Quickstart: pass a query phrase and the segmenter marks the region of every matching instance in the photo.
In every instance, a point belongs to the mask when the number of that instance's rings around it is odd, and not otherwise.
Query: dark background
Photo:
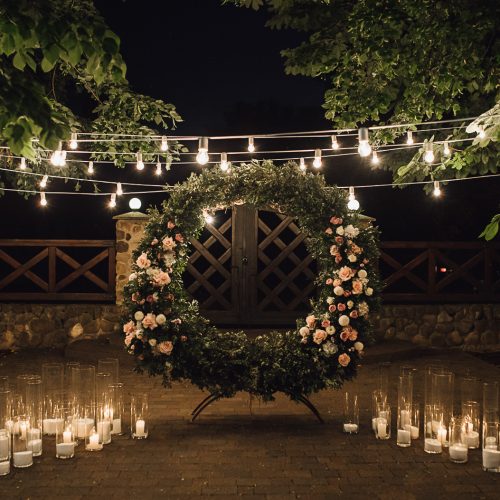
[[[330,128],[321,108],[324,89],[324,82],[307,78],[285,76],[279,50],[300,43],[300,35],[292,32],[275,32],[264,27],[266,13],[221,6],[219,0],[188,0],[165,2],[146,0],[98,0],[96,4],[110,26],[121,37],[123,54],[128,67],[128,78],[134,90],[175,104],[183,119],[176,132],[183,135],[253,134]],[[376,218],[384,240],[474,240],[492,215],[498,210],[500,182],[497,178],[449,184],[439,200],[425,194],[419,185],[405,189],[381,188],[358,191],[357,196],[365,213]],[[108,198],[73,196],[49,196],[49,206],[41,210],[36,197],[25,200],[17,194],[8,194],[0,198],[0,229],[2,238],[115,238],[112,216],[129,210],[127,197],[123,197],[113,212],[106,207]],[[390,173],[371,170],[368,163],[355,156],[347,159],[325,160],[323,170],[328,182],[342,185],[390,182]],[[140,174],[129,166],[125,171],[114,170],[96,177],[139,182],[158,182],[150,167]],[[184,179],[190,169],[174,165],[166,180],[171,183]],[[329,140],[319,139],[300,146],[306,148],[329,147]],[[142,198],[143,206],[162,201],[162,194]],[[256,147],[275,148],[279,143],[269,141]],[[222,144],[211,144],[211,150],[221,150]]]

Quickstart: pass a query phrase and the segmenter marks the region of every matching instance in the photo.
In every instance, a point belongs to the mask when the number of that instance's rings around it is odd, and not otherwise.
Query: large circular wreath
[[[327,187],[322,176],[302,173],[294,162],[277,167],[271,161],[237,166],[228,175],[215,168],[205,170],[174,187],[162,210],[152,209],[144,237],[134,255],[133,271],[125,288],[125,314],[123,325],[126,347],[136,358],[138,371],[147,371],[152,375],[163,375],[165,386],[173,380],[187,379],[197,386],[221,397],[230,397],[239,391],[245,391],[271,401],[275,392],[282,392],[295,400],[328,387],[339,388],[343,382],[354,377],[365,344],[371,340],[368,313],[377,307],[379,284],[377,273],[377,230],[362,221],[359,214],[347,211],[345,191],[335,187]],[[202,213],[245,202],[260,208],[270,208],[294,217],[302,231],[306,233],[308,250],[318,262],[317,298],[311,302],[312,312],[305,318],[298,319],[296,329],[285,333],[273,332],[250,341],[243,332],[220,332],[199,314],[198,304],[188,297],[182,278],[190,252],[190,239],[198,237],[205,223]]]

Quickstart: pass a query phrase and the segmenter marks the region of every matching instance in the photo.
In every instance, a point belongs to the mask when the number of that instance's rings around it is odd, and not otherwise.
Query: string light
[[[358,146],[358,152],[361,157],[366,157],[370,155],[372,151],[372,149],[369,143],[369,132],[367,128],[360,128],[358,134],[359,145]]]
[[[123,195],[123,190],[121,182],[118,182],[116,185],[116,195],[120,196]]]
[[[451,151],[449,146],[448,141],[444,141],[443,148],[443,153],[445,156],[449,156],[451,155]]]
[[[250,153],[256,152],[255,151],[254,137],[249,137],[248,140],[248,148],[247,148]]]
[[[226,172],[229,170],[229,163],[227,159],[227,153],[221,153],[220,167],[221,171]]]
[[[40,205],[43,206],[47,206],[47,201],[45,192],[41,192],[40,195]]]
[[[204,210],[203,212],[203,216],[206,223],[208,224],[212,224],[214,221],[214,217],[208,211]]]
[[[78,148],[77,133],[73,132],[72,134],[71,132],[71,138],[69,144],[70,149],[75,150]]]
[[[431,142],[426,142],[424,145],[424,154],[423,158],[426,163],[431,164],[433,163],[435,158],[433,148],[433,143]]]
[[[349,210],[354,211],[359,210],[360,206],[359,202],[358,201],[355,197],[354,187],[352,186],[350,187],[349,188],[349,198],[348,205],[347,205]]]
[[[162,174],[162,168],[161,163],[159,160],[156,164],[156,169],[155,173],[157,176],[161,176]]]
[[[137,159],[136,166],[137,170],[142,171],[144,168],[144,164],[142,156],[142,151],[141,153],[140,151],[136,153],[136,161]]]
[[[117,204],[116,201],[116,199],[117,193],[111,193],[110,196],[110,200],[108,204],[109,207],[111,208],[115,208]]]
[[[22,157],[20,161],[20,166],[18,167],[22,170],[25,170],[26,168],[26,158],[24,157]]]
[[[160,149],[163,153],[164,152],[168,151],[169,146],[168,145],[168,140],[166,136],[162,136],[161,141]]]
[[[414,143],[413,135],[412,131],[407,131],[407,138],[406,143],[409,145],[413,145]]]
[[[337,150],[341,147],[340,146],[338,142],[337,137],[336,135],[332,135],[331,138],[331,145],[333,150]]]
[[[62,167],[66,165],[66,151],[62,149],[62,141],[60,141],[58,147],[58,149],[54,151],[53,152],[50,158],[50,163],[51,161],[52,165]]]
[[[378,156],[377,151],[373,151],[372,156],[372,164],[374,165],[378,165],[380,162],[380,160]]]
[[[88,167],[87,171],[90,175],[94,174],[94,165],[93,161],[89,161],[88,163]]]
[[[313,166],[318,169],[321,168],[322,164],[322,153],[321,149],[316,149],[315,152],[315,156],[313,162]]]
[[[442,193],[440,186],[440,182],[438,181],[434,181],[434,185],[433,194],[435,197],[440,197]]]
[[[205,165],[207,164],[209,160],[208,149],[208,137],[200,137],[199,139],[199,143],[198,152],[196,157],[196,161],[201,165]]]
[[[141,207],[142,203],[140,199],[136,197],[129,199],[129,205],[130,209],[135,210],[139,210]]]
[[[40,187],[42,188],[46,188],[48,180],[48,175],[44,174],[46,175],[43,175],[42,180],[40,182]]]
[[[303,172],[307,171],[306,170],[306,166],[304,158],[302,157],[299,162],[299,169]]]

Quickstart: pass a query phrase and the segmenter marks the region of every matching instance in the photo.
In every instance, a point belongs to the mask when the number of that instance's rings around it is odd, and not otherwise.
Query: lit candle
[[[417,426],[411,426],[410,430],[411,434],[411,439],[418,439],[419,437],[419,427]]]
[[[67,430],[63,432],[63,443],[72,443],[73,441],[72,434],[71,430]]]
[[[397,434],[397,443],[398,445],[409,446],[411,443],[411,431],[402,429],[398,429]]]
[[[401,410],[401,426],[404,427],[407,425],[409,425],[411,421],[410,416],[410,412],[407,410]]]
[[[25,467],[31,466],[33,463],[33,454],[31,450],[27,451],[14,452],[13,455],[13,463],[14,467],[22,468]]]
[[[375,417],[373,418],[372,419],[372,429],[376,434],[377,430],[377,418]]]
[[[76,428],[77,432],[77,437],[81,439],[83,439],[90,435],[91,432],[93,428],[93,419],[89,418],[80,418],[77,422]]]
[[[145,434],[145,422],[143,419],[138,419],[136,422],[135,436],[144,436]]]
[[[95,431],[90,434],[89,438],[89,442],[86,447],[87,450],[97,450],[101,449],[102,445],[100,445],[99,440],[99,434]]]
[[[9,437],[7,436],[0,436],[0,461],[8,459],[9,455]]]
[[[56,454],[57,458],[71,458],[74,456],[74,452],[75,446],[74,442],[65,442],[61,443],[57,443],[56,446]]]
[[[10,473],[10,461],[7,460],[7,461],[0,462],[0,476],[6,475]]]
[[[106,444],[110,441],[111,437],[111,427],[110,422],[106,420],[102,420],[97,423],[97,430],[101,439],[104,444]]]
[[[387,420],[384,418],[378,418],[377,427],[377,437],[380,438],[386,438],[387,436]]]
[[[496,469],[500,468],[500,450],[484,448],[482,452],[482,460],[484,469]]]
[[[343,429],[345,433],[357,433],[358,431],[358,425],[353,423],[344,423],[343,425]]]
[[[424,449],[426,452],[433,453],[441,453],[442,451],[442,445],[441,441],[437,439],[427,438],[426,437],[424,445]]]
[[[466,445],[467,443],[468,448],[478,448],[479,446],[479,433],[476,431],[470,431],[465,434]]]
[[[458,444],[454,444],[449,447],[449,452],[450,460],[457,463],[463,463],[467,462],[468,456],[468,449],[466,445]]]
[[[121,434],[122,430],[121,429],[121,418],[114,418],[113,421],[112,429],[111,433],[114,434]]]
[[[439,427],[437,434],[437,438],[441,443],[443,446],[446,442],[447,434],[447,432],[446,428],[442,427],[440,429]]]
[[[22,440],[26,440],[27,436],[27,433],[28,425],[25,421],[21,421],[19,424],[19,428]]]
[[[11,420],[7,420],[5,423],[6,429],[11,433],[13,432],[14,426],[14,422]]]

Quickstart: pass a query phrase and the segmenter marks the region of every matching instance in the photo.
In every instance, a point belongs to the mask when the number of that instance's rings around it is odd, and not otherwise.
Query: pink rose
[[[333,281],[332,278],[328,278],[325,283],[327,284],[325,285],[332,285]]]
[[[335,241],[338,245],[342,245],[344,242],[344,238],[341,236],[337,236],[335,237]]]
[[[184,242],[184,238],[182,234],[178,233],[175,235],[175,239],[176,241],[181,243]]]
[[[166,237],[162,240],[162,244],[165,251],[172,251],[176,246],[176,244],[172,237]]]
[[[326,327],[330,326],[330,321],[328,320],[323,320],[321,324],[321,326],[324,328],[328,328]]]
[[[350,317],[356,319],[354,318],[358,318],[359,315],[357,310],[354,310],[350,312]]]
[[[321,344],[327,338],[327,334],[326,331],[318,329],[314,332],[313,337],[313,342],[315,342],[317,344]]]
[[[344,353],[340,355],[338,359],[340,365],[344,367],[346,367],[350,362],[350,358],[348,354]]]
[[[342,266],[344,267],[341,267],[338,273],[339,277],[342,281],[347,281],[352,278],[353,275],[354,277],[354,273],[351,268],[347,266]]]
[[[344,328],[340,334],[340,337],[343,342],[346,342],[349,338],[349,331]]]
[[[330,220],[330,223],[334,225],[338,225],[342,224],[343,220],[342,218],[334,216],[332,216]]]
[[[142,324],[144,328],[148,328],[152,330],[157,327],[156,318],[156,316],[152,313],[148,313],[144,318],[142,321]]]
[[[123,332],[127,334],[133,333],[135,329],[135,325],[134,321],[131,320],[123,326]]]
[[[170,341],[164,341],[160,343],[159,343],[157,347],[159,352],[163,354],[170,355],[173,349],[173,343]]]
[[[336,306],[334,304],[330,304],[332,305],[329,305],[329,312],[335,312],[336,310]]]
[[[325,232],[327,235],[331,235],[333,232],[334,231],[330,228],[327,228],[325,231]]]
[[[337,307],[339,312],[342,312],[346,310],[346,305],[343,303],[339,303]]]
[[[158,286],[164,286],[170,284],[171,280],[171,279],[168,273],[163,271],[159,271],[153,278],[154,284]]]
[[[354,294],[358,294],[362,293],[363,289],[363,285],[361,281],[357,280],[353,280],[352,285],[352,291]]]
[[[314,328],[316,323],[316,319],[314,315],[310,315],[306,317],[306,325],[310,328]]]
[[[175,225],[173,221],[168,221],[167,223],[167,227],[168,229],[172,229],[176,226]]]
[[[150,267],[151,263],[151,262],[148,258],[146,253],[142,253],[137,259],[136,262],[137,266],[142,269]]]

